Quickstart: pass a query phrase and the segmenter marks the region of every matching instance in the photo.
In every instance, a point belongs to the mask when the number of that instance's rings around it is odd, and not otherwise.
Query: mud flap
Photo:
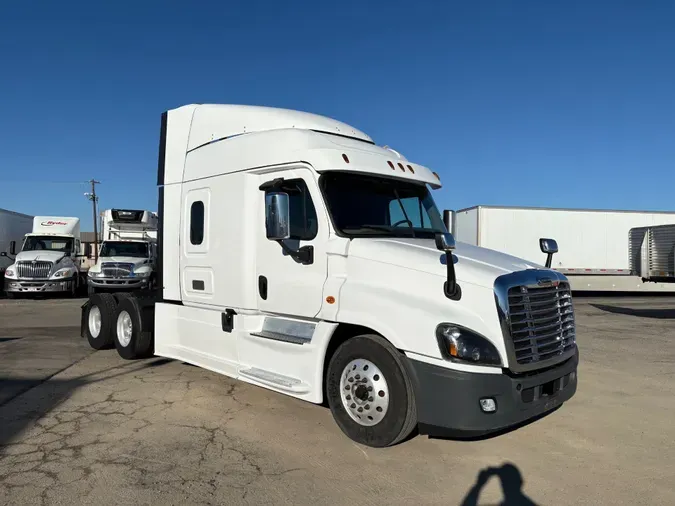
[[[81,318],[80,337],[85,338],[86,338],[86,327],[87,323],[86,319],[87,309],[88,308],[90,303],[88,299],[81,307]]]

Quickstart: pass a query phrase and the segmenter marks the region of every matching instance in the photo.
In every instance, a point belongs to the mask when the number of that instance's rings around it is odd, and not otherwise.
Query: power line
[[[94,236],[94,262],[96,263],[98,259],[98,241],[97,218],[98,220],[97,211],[97,207],[98,197],[96,194],[96,185],[101,183],[93,178],[86,183],[91,184],[91,191],[84,194],[92,203],[93,218]]]

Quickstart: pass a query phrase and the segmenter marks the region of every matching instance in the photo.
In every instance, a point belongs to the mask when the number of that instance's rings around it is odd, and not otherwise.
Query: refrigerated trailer
[[[518,207],[477,206],[451,212],[450,221],[457,240],[510,254],[532,261],[537,261],[541,255],[538,243],[539,237],[552,237],[556,239],[560,249],[554,260],[552,267],[568,277],[574,291],[605,291],[628,292],[675,291],[675,285],[666,283],[646,283],[631,270],[629,246],[629,232],[632,228],[675,223],[675,212],[662,212]]]
[[[122,358],[131,359],[155,354],[189,363],[265,388],[314,403],[327,401],[337,425],[352,440],[371,446],[387,446],[403,440],[414,430],[482,434],[506,428],[550,412],[575,395],[578,358],[573,305],[567,277],[537,263],[466,244],[457,244],[446,228],[430,191],[441,186],[440,178],[427,168],[409,161],[396,151],[376,145],[368,135],[346,124],[322,116],[274,108],[227,105],[187,105],[162,114],[158,171],[158,287],[155,293],[92,294],[81,310],[81,333],[95,350],[114,346]],[[547,241],[548,253],[554,252],[553,241]]]
[[[657,283],[675,283],[675,224],[634,228],[630,230],[629,239],[629,251],[632,273],[645,281]]]

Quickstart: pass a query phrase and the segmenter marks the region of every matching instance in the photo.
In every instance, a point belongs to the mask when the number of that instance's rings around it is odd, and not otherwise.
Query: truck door
[[[281,244],[275,241],[267,239],[265,224],[265,191],[260,191],[258,197],[259,217],[256,224],[258,301],[259,309],[266,312],[287,315],[291,317],[312,318],[321,310],[323,299],[323,288],[327,275],[327,265],[326,246],[328,238],[328,220],[314,173],[305,167],[260,175],[260,184],[280,178],[284,179],[283,185],[278,189],[289,194],[290,212],[290,238],[284,241],[285,245],[294,250],[310,245],[313,249],[313,261],[304,265],[285,252]]]

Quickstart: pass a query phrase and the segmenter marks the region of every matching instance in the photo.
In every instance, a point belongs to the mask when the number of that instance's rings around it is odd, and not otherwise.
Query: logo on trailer
[[[47,220],[49,221],[45,221],[41,222],[41,226],[51,226],[58,225],[65,226],[68,224],[65,222],[61,221],[57,221]]]

